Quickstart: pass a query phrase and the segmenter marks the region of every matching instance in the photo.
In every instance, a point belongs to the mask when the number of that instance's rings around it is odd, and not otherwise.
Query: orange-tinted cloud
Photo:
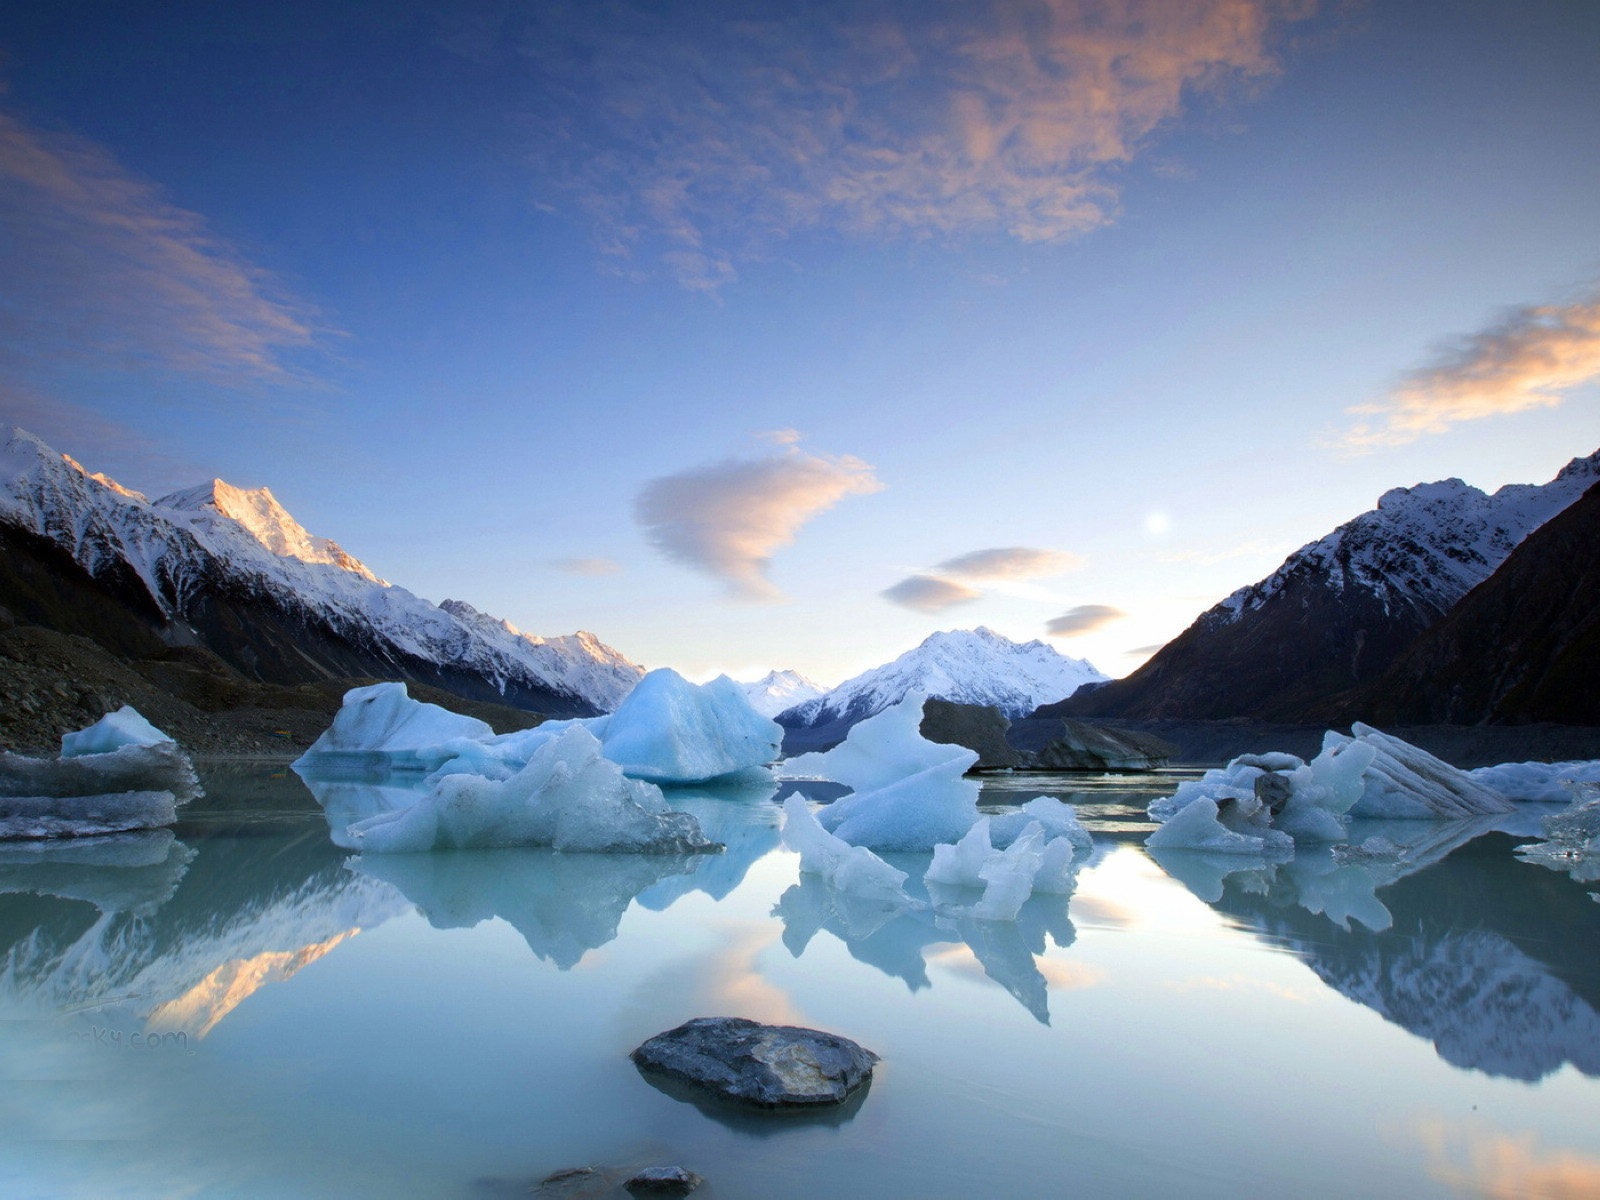
[[[1357,449],[1404,444],[1464,422],[1560,404],[1569,390],[1600,378],[1600,296],[1599,292],[1569,305],[1526,306],[1511,311],[1496,323],[1445,348],[1431,364],[1408,374],[1384,402],[1352,408],[1350,412],[1375,419],[1361,422],[1346,437],[1346,446]]]
[[[722,580],[735,597],[752,600],[777,600],[782,596],[767,576],[774,551],[792,543],[803,524],[849,495],[873,493],[882,487],[867,463],[850,456],[832,458],[791,450],[760,459],[730,460],[648,482],[635,501],[635,517],[649,541],[669,559]]]
[[[106,150],[82,138],[37,129],[0,111],[0,227],[6,243],[5,306],[0,309],[0,344],[11,368],[55,361],[104,366],[152,365],[210,377],[273,379],[287,378],[286,353],[312,345],[316,333],[306,312],[268,275],[211,232],[202,216],[171,203],[157,185],[126,170]]]
[[[976,600],[982,595],[980,591],[958,581],[941,578],[936,576],[919,574],[911,576],[883,591],[882,596],[895,604],[921,612],[938,613],[958,605]]]
[[[775,239],[809,228],[867,236],[1006,235],[1025,241],[1051,241],[1080,234],[1112,220],[1118,205],[1118,170],[1201,96],[1275,71],[1270,41],[1276,27],[1309,11],[1309,0],[976,0],[960,5],[857,6],[819,2],[754,15],[744,6],[724,13],[613,3],[546,6],[517,37],[518,51],[534,62],[544,93],[534,160],[550,201],[564,196],[591,214],[603,250],[623,257],[652,241],[670,272],[691,288],[714,288],[732,277],[736,259],[768,250]]]

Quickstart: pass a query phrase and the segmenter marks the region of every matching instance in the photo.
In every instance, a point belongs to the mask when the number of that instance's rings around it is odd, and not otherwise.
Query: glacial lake
[[[1071,801],[1097,841],[1070,897],[1034,896],[1013,924],[913,912],[887,919],[805,876],[778,838],[780,790],[673,794],[728,850],[700,858],[565,855],[530,850],[357,858],[331,845],[320,809],[299,779],[281,768],[238,764],[206,770],[207,793],[174,830],[93,842],[0,846],[0,1189],[5,1197],[493,1197],[612,1195],[633,1168],[677,1163],[705,1176],[704,1198],[1600,1196],[1600,907],[1585,884],[1512,855],[1538,828],[1535,810],[1499,829],[1412,824],[1399,862],[1339,863],[1325,850],[1273,868],[1206,857],[1159,862],[1144,850],[1145,804],[1184,777],[1022,776],[987,782],[984,804],[1011,805],[1043,793]],[[657,1090],[626,1057],[645,1038],[699,1015],[737,1015],[840,1032],[883,1056],[868,1093],[829,1118],[753,1117],[700,1106]],[[576,1166],[596,1174],[539,1189],[550,1173]],[[927,856],[891,856],[917,883]]]

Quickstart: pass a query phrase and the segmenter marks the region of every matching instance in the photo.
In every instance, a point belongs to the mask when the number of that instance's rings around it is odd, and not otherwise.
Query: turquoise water
[[[1515,858],[1508,833],[1417,826],[1402,864],[1342,865],[1322,851],[1278,868],[1202,859],[1156,862],[1142,848],[1144,804],[1175,778],[1013,777],[986,784],[986,805],[1051,794],[1073,801],[1098,841],[1071,897],[1034,897],[1013,925],[865,911],[806,876],[779,843],[772,791],[678,796],[729,849],[725,856],[675,859],[512,851],[355,859],[331,845],[317,806],[292,774],[245,768],[209,774],[208,796],[175,831],[90,844],[0,848],[0,1194],[15,1197],[489,1197],[526,1195],[556,1169],[683,1164],[707,1178],[701,1197],[1600,1196],[1600,909],[1586,885]],[[721,1014],[809,1025],[852,1036],[884,1058],[862,1103],[830,1119],[753,1118],[705,1110],[655,1090],[627,1061],[633,1045],[692,1016]]]

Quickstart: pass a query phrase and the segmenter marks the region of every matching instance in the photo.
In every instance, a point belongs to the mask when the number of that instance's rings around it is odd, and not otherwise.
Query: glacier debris
[[[1544,841],[1519,846],[1516,853],[1525,860],[1553,869],[1567,871],[1576,882],[1600,882],[1600,786],[1584,783],[1575,789],[1569,807],[1545,817],[1543,823]]]
[[[84,729],[63,735],[61,756],[44,759],[0,750],[0,840],[92,836],[168,826],[176,822],[176,809],[202,793],[192,762],[176,743],[130,706],[124,706]]]

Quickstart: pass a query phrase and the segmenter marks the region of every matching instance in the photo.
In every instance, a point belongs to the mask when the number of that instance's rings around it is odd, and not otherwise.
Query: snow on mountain
[[[1018,644],[982,626],[974,630],[938,632],[892,662],[860,674],[822,696],[794,706],[781,715],[781,723],[793,728],[813,727],[838,721],[853,723],[889,707],[914,691],[959,703],[998,706],[1008,717],[1022,717],[1042,704],[1064,699],[1085,683],[1102,682],[1109,678],[1085,660],[1068,658],[1039,640]]]
[[[794,706],[821,696],[828,690],[794,670],[770,671],[761,680],[739,683],[746,697],[757,712],[769,719]]]
[[[527,635],[458,601],[441,607],[385,582],[332,541],[308,534],[265,489],[248,491],[217,481],[153,501],[88,471],[24,431],[12,430],[0,454],[0,519],[57,544],[96,579],[131,570],[158,611],[176,628],[194,619],[193,607],[218,587],[267,600],[278,609],[318,620],[379,664],[408,659],[452,677],[476,676],[501,697],[552,692],[575,710],[610,711],[644,671],[587,632],[549,640]]]
[[[1321,575],[1324,586],[1337,594],[1356,589],[1374,595],[1388,614],[1406,608],[1422,609],[1436,618],[1491,575],[1528,534],[1572,503],[1600,477],[1600,453],[1570,461],[1548,485],[1506,484],[1491,495],[1456,478],[1386,491],[1376,506],[1294,553],[1268,578],[1234,592],[1201,619],[1211,623],[1231,623],[1269,603],[1296,575]]]

